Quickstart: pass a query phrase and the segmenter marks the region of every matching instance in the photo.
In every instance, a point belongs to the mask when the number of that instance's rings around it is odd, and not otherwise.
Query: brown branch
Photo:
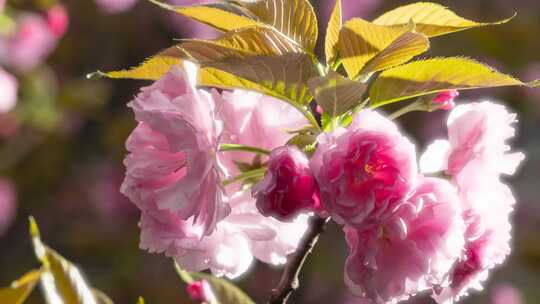
[[[299,244],[297,251],[290,255],[284,270],[282,274],[281,279],[277,287],[272,290],[269,304],[285,304],[292,293],[299,288],[299,276],[304,263],[316,244],[320,235],[324,230],[329,218],[324,219],[318,216],[313,216],[310,220],[308,229]]]

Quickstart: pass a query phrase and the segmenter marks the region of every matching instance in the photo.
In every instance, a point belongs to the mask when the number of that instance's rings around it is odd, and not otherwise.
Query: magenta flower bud
[[[68,13],[64,6],[60,5],[56,5],[52,7],[47,11],[47,22],[49,29],[56,37],[62,37],[67,30],[69,23],[69,18]]]
[[[432,101],[435,104],[440,105],[439,109],[446,110],[450,110],[454,108],[455,106],[454,100],[458,95],[459,97],[459,92],[456,90],[450,90],[439,93]]]
[[[263,180],[254,186],[252,192],[257,201],[257,207],[262,214],[266,216],[271,216],[282,221],[291,221],[299,212],[305,210],[313,211],[319,208],[319,193],[318,186],[312,173],[309,167],[309,162],[306,156],[295,147],[285,146],[274,149],[271,153],[267,171]]]
[[[191,299],[203,303],[215,303],[215,295],[214,295],[210,285],[205,279],[200,281],[196,281],[189,283],[186,287],[186,291]]]

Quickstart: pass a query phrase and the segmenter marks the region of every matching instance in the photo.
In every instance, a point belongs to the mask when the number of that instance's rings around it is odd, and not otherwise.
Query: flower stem
[[[219,148],[219,152],[236,151],[252,152],[254,153],[268,155],[271,153],[267,150],[262,148],[250,146],[235,144],[221,144]]]
[[[300,287],[299,279],[299,275],[306,260],[309,255],[318,241],[320,234],[324,231],[329,218],[322,218],[318,216],[313,216],[310,220],[308,229],[299,244],[297,251],[290,255],[284,270],[282,274],[281,279],[277,287],[272,290],[269,304],[285,304],[293,292]]]
[[[255,169],[250,171],[247,171],[232,178],[227,180],[223,181],[223,186],[227,186],[236,182],[246,179],[254,178],[263,176],[267,169],[266,167],[262,167],[262,168]]]

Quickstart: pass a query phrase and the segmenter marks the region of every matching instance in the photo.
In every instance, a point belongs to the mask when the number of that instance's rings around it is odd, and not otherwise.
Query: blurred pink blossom
[[[382,1],[380,0],[342,0],[342,14],[344,22],[355,17],[359,17],[364,19],[368,18],[371,13],[379,6],[381,5]],[[320,9],[322,20],[326,21],[322,23],[326,26],[327,20],[329,20],[332,11],[335,5],[335,0],[320,0]]]
[[[142,210],[155,207],[161,210],[166,210],[176,215],[183,220],[191,219],[196,226],[201,226],[203,234],[211,234],[218,222],[230,212],[221,185],[222,172],[216,158],[218,147],[218,137],[221,132],[221,126],[214,116],[214,101],[210,94],[195,87],[197,72],[197,66],[186,62],[184,71],[175,66],[167,74],[150,86],[142,88],[140,94],[128,105],[134,110],[136,119],[139,124],[127,141],[127,148],[131,153],[126,157],[125,164],[127,169],[126,176],[121,191],[127,196]]]
[[[47,14],[47,21],[50,31],[58,38],[63,36],[67,30],[69,25],[69,16],[67,11],[64,6],[58,4],[48,9]]]
[[[402,135],[394,122],[371,110],[363,110],[355,115],[351,124],[348,129],[340,128],[329,134],[320,134],[318,148],[311,160],[310,164],[320,186],[321,202],[326,211],[339,223],[357,227],[373,224],[377,224],[389,217],[404,200],[415,184],[417,171],[415,147],[407,138]]]
[[[96,4],[97,4],[99,9],[106,13],[111,14],[119,13],[124,12],[132,8],[137,2],[137,0],[95,0]]]
[[[346,282],[352,292],[358,296],[372,300],[372,303],[394,303],[443,283],[445,276],[461,253],[464,240],[463,236],[465,228],[455,187],[445,180],[434,178],[422,178],[412,196],[388,219],[380,226],[370,229],[345,227],[346,236],[351,252],[346,263],[345,276]]]
[[[289,221],[295,217],[300,211],[314,211],[318,209],[319,205],[319,193],[318,186],[313,176],[309,167],[309,162],[306,156],[295,147],[286,146],[282,146],[272,150],[268,164],[268,169],[263,180],[252,187],[253,195],[257,201],[257,208],[264,216],[272,216],[281,221]]]
[[[168,18],[170,19],[172,28],[184,37],[202,39],[210,39],[219,37],[219,32],[211,27],[207,25],[188,18],[173,12],[167,12]],[[216,1],[193,0],[167,0],[171,5],[186,6],[202,3],[214,2]]]
[[[0,178],[0,236],[4,235],[14,220],[16,215],[16,193],[15,188],[11,181],[4,178]]]
[[[57,37],[50,29],[46,19],[39,14],[25,13],[17,18],[16,22],[17,24],[15,31],[4,36],[0,36],[0,62],[21,72],[26,72],[41,64],[57,45]]]
[[[491,304],[523,304],[524,302],[522,298],[522,295],[520,291],[514,287],[508,284],[499,284],[493,287],[491,294]]]
[[[0,114],[8,112],[15,107],[17,101],[18,89],[18,83],[16,78],[12,75],[5,71],[4,69],[0,68]]]

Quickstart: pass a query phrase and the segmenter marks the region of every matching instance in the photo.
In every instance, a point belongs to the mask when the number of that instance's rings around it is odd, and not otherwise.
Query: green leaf
[[[86,282],[78,268],[55,251],[42,243],[38,227],[34,219],[30,216],[30,232],[36,256],[42,263],[44,272],[41,277],[42,284],[44,293],[48,303],[55,303],[60,300],[67,304],[93,304],[100,303],[96,298],[93,290]]]
[[[365,84],[345,78],[336,72],[330,71],[329,75],[322,77],[318,77],[312,78],[309,82],[310,89],[316,101],[330,117],[335,117],[345,113],[353,108],[360,102],[363,93],[366,91],[367,87]]]
[[[433,37],[464,30],[483,26],[501,24],[506,23],[514,17],[490,23],[480,23],[460,17],[450,10],[439,4],[427,2],[419,2],[399,7],[384,14],[373,21],[376,25],[394,26],[402,26],[406,24],[411,20],[417,25],[417,31],[422,33],[430,37]]]
[[[258,24],[257,20],[241,7],[231,2],[221,3],[200,4],[189,6],[174,6],[155,0],[149,0],[153,3],[163,8],[170,10],[208,25],[222,31],[230,31]]]
[[[369,61],[386,48],[392,45],[393,42],[405,33],[412,30],[410,23],[403,26],[396,27],[377,25],[359,18],[354,18],[345,23],[340,33],[339,42],[339,52],[344,66],[350,78],[355,79],[359,77],[362,70]]]
[[[15,281],[8,287],[4,288],[0,288],[0,303],[13,304],[22,304],[26,300],[37,284],[41,277],[42,271],[40,270],[32,270],[16,281]]]
[[[375,107],[414,97],[445,91],[451,89],[461,90],[470,89],[509,86],[521,86],[523,85],[534,86],[538,84],[532,83],[526,84],[508,75],[500,73],[488,66],[467,58],[454,57],[449,58],[437,58],[417,61],[402,65],[382,72],[372,85],[369,93],[372,106]]]
[[[325,40],[325,50],[326,60],[327,64],[332,65],[336,61],[338,53],[339,34],[342,27],[342,11],[341,0],[336,0],[335,5],[330,18],[329,22],[327,26],[327,30]]]
[[[183,50],[192,58],[199,62],[216,61],[230,57],[235,57],[242,58],[247,56],[266,55],[282,55],[286,53],[304,53],[303,49],[295,42],[272,27],[266,26],[253,26],[244,28],[226,33],[223,37],[215,40],[188,40],[180,44],[178,47]]]
[[[287,145],[290,145],[295,146],[302,150],[303,149],[315,143],[316,141],[316,136],[309,134],[298,134],[294,136],[287,142]]]
[[[360,74],[367,74],[383,70],[405,63],[414,57],[427,51],[430,45],[428,38],[424,34],[415,32],[405,32],[379,53],[366,64]]]
[[[131,79],[152,80],[156,80],[168,72],[172,66],[177,65],[182,63],[182,57],[185,57],[181,50],[176,47],[171,47],[166,49],[151,57],[138,66],[127,70],[113,71],[104,73],[99,71],[88,75],[87,78],[100,77],[105,77],[117,79]]]
[[[230,58],[219,61],[205,63],[206,67],[201,71],[199,84],[203,85],[228,89],[238,88],[252,90],[281,99],[291,102],[294,105],[307,105],[312,99],[307,85],[307,81],[318,74],[309,56],[304,54],[294,54],[289,53],[281,56],[257,56],[247,57],[243,59],[237,58]]]
[[[318,32],[317,17],[312,6],[308,0],[267,0],[263,1],[241,0],[236,1],[243,7],[250,11],[253,15],[257,17],[259,22],[271,25],[281,32],[295,41],[309,51],[313,51],[317,41]]]
[[[145,301],[143,297],[139,297],[137,301],[137,304],[145,304]]]
[[[239,288],[230,282],[222,278],[218,278],[208,274],[200,273],[190,273],[195,279],[200,280],[205,280],[209,282],[215,295],[217,299],[220,304],[254,304],[255,302]]]

